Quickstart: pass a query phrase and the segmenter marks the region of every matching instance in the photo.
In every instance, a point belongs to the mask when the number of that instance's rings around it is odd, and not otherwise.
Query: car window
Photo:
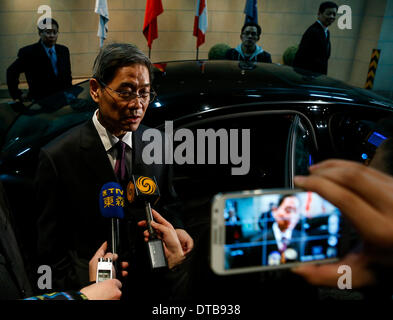
[[[337,157],[362,162],[368,162],[374,155],[376,150],[381,143],[388,138],[393,136],[393,117],[388,112],[375,110],[369,110],[367,111],[345,112],[338,112],[331,116],[329,123],[329,131],[336,158]]]
[[[293,122],[293,133],[292,142],[293,146],[290,159],[289,164],[291,168],[291,183],[292,185],[292,180],[295,175],[308,175],[308,167],[314,163],[315,156],[315,152],[317,148],[316,142],[314,138],[314,134],[311,127],[304,119],[297,115]]]
[[[178,164],[175,160],[174,171],[174,186],[177,193],[183,198],[202,196],[210,197],[220,192],[225,192],[266,188],[280,188],[289,187],[287,166],[288,139],[290,130],[296,117],[296,113],[269,114],[265,112],[249,114],[245,113],[231,115],[202,122],[197,122],[183,126],[191,131],[193,136],[197,137],[198,130],[211,130],[218,134],[227,135],[231,141],[230,130],[238,130],[238,140],[227,143],[239,143],[242,130],[249,130],[250,151],[249,158],[249,171],[244,175],[233,175],[233,168],[240,167],[231,163],[230,156],[227,164],[220,164],[222,140],[218,137],[215,148],[205,147],[205,164]],[[216,156],[216,164],[208,164],[208,151],[214,151]],[[300,144],[305,141],[298,139],[298,154],[301,149]],[[176,149],[183,142],[175,142],[174,150],[176,154]],[[195,160],[198,155],[197,145],[194,145]],[[234,151],[229,147],[226,152],[230,153]],[[238,149],[242,151],[241,144]]]

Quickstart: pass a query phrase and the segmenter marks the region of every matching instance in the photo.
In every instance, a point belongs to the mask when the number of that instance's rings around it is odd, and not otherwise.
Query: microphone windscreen
[[[102,215],[107,218],[117,218],[121,219],[124,218],[124,191],[121,186],[117,183],[113,182],[108,183],[104,184],[100,191],[99,198],[99,207]]]

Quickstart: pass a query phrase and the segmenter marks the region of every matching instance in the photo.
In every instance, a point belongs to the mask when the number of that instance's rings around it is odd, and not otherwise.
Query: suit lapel
[[[327,34],[327,54],[328,58],[330,57],[331,49],[330,36],[330,32],[328,29]]]
[[[52,77],[56,78],[56,76],[54,72],[52,64],[41,42],[39,41],[37,44],[37,50],[40,60],[44,62],[46,64],[46,68],[42,68],[45,70],[50,70],[51,74]]]
[[[132,174],[140,174],[143,172],[144,164],[143,166],[142,153],[143,149],[146,144],[146,142],[142,141],[142,137],[144,129],[143,130],[142,125],[140,125],[138,129],[132,134]]]
[[[81,149],[84,162],[85,160],[86,167],[93,171],[95,176],[100,178],[96,181],[100,180],[104,183],[112,181],[116,181],[116,177],[113,170],[104,147],[91,119],[81,128]]]

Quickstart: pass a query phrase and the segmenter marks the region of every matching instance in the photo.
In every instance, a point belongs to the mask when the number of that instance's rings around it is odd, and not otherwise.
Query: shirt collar
[[[325,27],[319,19],[317,19],[317,21],[322,27],[325,33],[326,35],[328,31],[328,27]]]
[[[40,40],[41,44],[47,53],[49,53],[49,50],[52,49],[53,49],[53,52],[56,53],[55,46],[54,44],[51,48],[50,46],[50,48],[45,45],[42,41],[41,42]]]
[[[277,222],[275,222],[272,227],[274,234],[276,239],[281,242],[283,237],[284,237],[288,240],[290,240],[292,236],[292,230],[290,229],[288,229],[283,232],[279,229]]]
[[[108,152],[119,140],[119,138],[118,138],[112,134],[99,122],[97,116],[98,112],[98,108],[94,113],[92,119],[95,127],[98,133],[106,151]],[[129,131],[123,136],[122,141],[127,144],[131,149],[132,147],[132,132]]]

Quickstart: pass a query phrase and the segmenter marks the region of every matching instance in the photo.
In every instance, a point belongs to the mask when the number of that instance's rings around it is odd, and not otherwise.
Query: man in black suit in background
[[[23,47],[19,50],[17,59],[13,62],[7,70],[7,83],[10,95],[15,100],[23,101],[32,99],[37,100],[56,92],[63,90],[72,85],[70,56],[68,48],[62,45],[56,44],[58,36],[59,25],[55,19],[46,19],[41,20],[38,26],[38,32],[40,39],[37,43]],[[22,94],[22,92],[18,87],[20,73],[25,73],[29,88],[28,94]]]
[[[330,33],[328,28],[335,20],[338,9],[338,7],[336,3],[328,1],[321,4],[319,8],[317,21],[307,29],[302,38],[294,60],[293,67],[300,68],[327,75],[328,67],[328,62],[331,52]]]
[[[155,96],[151,88],[151,61],[134,45],[117,43],[102,48],[94,63],[93,76],[90,82],[90,96],[99,105],[92,118],[85,123],[70,130],[41,150],[36,178],[36,186],[40,216],[38,222],[38,251],[41,263],[51,265],[53,272],[55,290],[73,289],[86,285],[88,281],[88,262],[96,247],[106,240],[110,239],[110,220],[102,216],[99,209],[99,198],[100,190],[105,183],[118,180],[123,185],[129,181],[132,174],[155,177],[161,194],[160,201],[154,207],[173,224],[185,254],[193,248],[193,240],[184,229],[180,218],[166,205],[172,201],[171,168],[166,164],[145,164],[141,154],[148,142],[142,140],[142,136],[147,127],[140,125],[149,104]],[[141,230],[137,229],[137,222],[146,218],[143,214],[125,205],[125,217],[120,221],[121,243],[119,259],[130,262],[130,271],[127,281],[134,294],[141,297],[146,297],[143,292],[149,295],[166,286],[159,286],[159,281],[154,282],[154,275],[149,272],[150,268]],[[147,285],[153,281],[152,286]]]

